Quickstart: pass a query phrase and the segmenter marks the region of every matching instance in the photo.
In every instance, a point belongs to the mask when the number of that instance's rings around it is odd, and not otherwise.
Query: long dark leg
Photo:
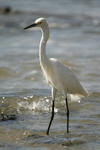
[[[69,111],[67,98],[64,100],[66,100],[66,104],[67,112],[67,133],[69,133]]]
[[[54,101],[53,99],[52,106],[52,113],[50,122],[47,130],[46,134],[49,135],[49,132],[51,125],[52,122],[54,117]]]

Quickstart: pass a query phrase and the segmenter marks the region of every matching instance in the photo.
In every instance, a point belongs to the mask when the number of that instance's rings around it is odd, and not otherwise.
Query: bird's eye
[[[43,22],[38,22],[35,24],[39,25]]]

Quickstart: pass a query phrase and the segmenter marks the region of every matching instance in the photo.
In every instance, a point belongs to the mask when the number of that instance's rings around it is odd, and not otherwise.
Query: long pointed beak
[[[30,29],[28,28],[36,27],[38,25],[35,23],[32,24],[24,28],[23,30]]]

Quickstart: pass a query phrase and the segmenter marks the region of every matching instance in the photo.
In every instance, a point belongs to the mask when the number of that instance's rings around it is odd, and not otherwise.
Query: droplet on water
[[[49,101],[49,99],[46,99],[47,104]]]
[[[80,100],[78,100],[78,103],[80,103]]]
[[[26,97],[24,97],[24,99],[29,99]]]
[[[58,111],[57,107],[56,109],[55,107],[54,112],[57,113]]]
[[[33,98],[33,95],[31,95],[30,98]]]

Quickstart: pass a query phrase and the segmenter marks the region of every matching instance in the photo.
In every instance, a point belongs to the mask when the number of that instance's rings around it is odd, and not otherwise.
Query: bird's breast
[[[48,63],[47,61],[45,66],[42,65],[42,68],[44,75],[45,78],[47,83],[51,86],[56,88],[57,90],[62,91],[62,88],[60,87],[62,87],[59,81],[58,81],[56,76],[54,72],[52,64],[50,62]]]

